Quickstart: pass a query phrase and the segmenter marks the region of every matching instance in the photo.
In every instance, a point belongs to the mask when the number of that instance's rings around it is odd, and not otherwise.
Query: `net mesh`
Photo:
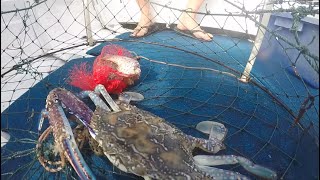
[[[65,0],[54,0],[34,1],[14,0],[16,1],[1,1],[1,130],[11,135],[10,141],[1,148],[1,177],[5,179],[49,179],[78,179],[77,175],[68,162],[62,170],[56,173],[49,172],[38,162],[38,153],[52,160],[58,160],[53,155],[53,138],[51,134],[42,144],[41,152],[35,150],[38,139],[38,127],[41,110],[45,107],[46,97],[52,88],[63,87],[77,93],[81,90],[68,85],[68,74],[73,65],[85,62],[91,65],[105,44],[119,44],[138,56],[142,71],[139,81],[128,89],[143,94],[144,100],[135,104],[140,108],[151,112],[171,122],[185,133],[197,137],[208,138],[194,128],[197,123],[207,120],[223,123],[229,129],[225,141],[226,149],[217,154],[233,154],[246,157],[254,162],[275,170],[281,179],[319,179],[318,143],[319,133],[319,54],[318,50],[319,38],[318,24],[310,18],[319,15],[318,1],[274,1],[253,3],[229,1],[205,2],[197,15],[197,21],[206,31],[214,34],[213,42],[205,42],[181,35],[174,30],[181,14],[186,11],[179,1],[151,1],[151,7],[154,12],[153,21],[157,22],[158,32],[142,38],[131,38],[129,35],[136,26],[141,13],[135,1]],[[105,156],[97,156],[87,145],[81,151],[86,161],[98,179],[139,179],[139,177],[122,172],[113,166]],[[256,179],[239,166],[226,166],[221,168],[239,172]],[[271,13],[269,24],[264,24],[262,19]],[[257,49],[258,53],[251,57],[251,49]],[[252,71],[247,70],[248,62],[253,66]],[[250,81],[246,83],[240,82],[241,77]],[[259,40],[263,42],[260,49],[257,44]],[[48,127],[49,123],[45,121],[43,126]]]

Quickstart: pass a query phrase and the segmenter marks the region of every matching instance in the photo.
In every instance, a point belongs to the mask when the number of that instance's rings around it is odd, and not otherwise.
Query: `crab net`
[[[69,71],[74,65],[86,62],[90,67],[105,45],[120,45],[138,57],[142,72],[139,80],[125,90],[141,93],[144,97],[143,101],[135,102],[136,106],[159,116],[174,125],[185,133],[194,137],[209,138],[194,128],[200,121],[214,121],[224,124],[228,131],[225,141],[226,148],[216,155],[237,155],[245,157],[258,164],[276,171],[279,179],[319,179],[319,50],[319,28],[319,1],[234,1],[230,0],[205,1],[198,12],[196,20],[204,30],[213,34],[213,40],[208,42],[183,35],[174,29],[185,9],[187,1],[150,1],[153,14],[152,20],[157,25],[154,33],[140,38],[129,37],[139,21],[141,11],[134,0],[111,1],[107,0],[37,0],[33,1],[19,0],[1,0],[1,169],[1,179],[79,179],[69,162],[59,172],[49,172],[39,163],[38,156],[44,156],[53,161],[58,160],[54,153],[52,133],[42,142],[41,151],[35,149],[39,137],[38,130],[41,111],[45,106],[47,94],[54,88],[63,87],[77,94],[81,90],[68,84]],[[86,145],[80,150],[85,160],[98,179],[137,179],[142,178],[121,171],[112,165],[106,157],[97,155]],[[220,168],[239,172],[253,179],[259,179],[246,172],[239,164]],[[44,120],[40,134],[49,126],[48,120]],[[194,154],[203,154],[202,150],[196,150]]]

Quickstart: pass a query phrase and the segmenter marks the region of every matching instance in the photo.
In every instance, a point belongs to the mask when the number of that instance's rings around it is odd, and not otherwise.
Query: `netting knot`
[[[307,46],[302,45],[302,47],[301,45],[299,49],[300,53],[305,54],[307,54],[309,51]]]

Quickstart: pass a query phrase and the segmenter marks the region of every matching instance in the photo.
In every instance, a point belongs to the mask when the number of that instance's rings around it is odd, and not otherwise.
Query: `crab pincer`
[[[66,157],[78,175],[82,179],[95,179],[94,175],[84,160],[79,150],[76,142],[68,119],[64,111],[63,107],[67,107],[74,115],[78,117],[89,130],[89,132],[93,133],[92,129],[90,129],[89,124],[93,113],[94,112],[83,103],[80,99],[70,92],[64,89],[60,88],[56,88],[50,92],[47,98],[46,103],[46,115],[49,120],[50,126],[52,130],[55,141],[55,148],[59,151],[62,156]]]

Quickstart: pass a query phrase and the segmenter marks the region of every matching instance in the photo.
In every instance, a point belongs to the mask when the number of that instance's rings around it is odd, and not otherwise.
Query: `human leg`
[[[193,35],[197,38],[207,41],[213,40],[212,39],[213,35],[204,31],[200,28],[200,25],[196,22],[195,17],[196,19],[196,13],[192,13],[195,12],[197,12],[201,6],[204,0],[189,0],[187,4],[187,10],[192,12],[183,12],[180,17],[178,22],[177,27],[179,30],[188,30],[193,33]]]
[[[131,36],[136,37],[141,37],[148,33],[149,27],[153,24],[152,19],[150,4],[149,0],[136,0],[141,12],[140,20],[137,26],[134,30],[134,31],[131,35]]]

